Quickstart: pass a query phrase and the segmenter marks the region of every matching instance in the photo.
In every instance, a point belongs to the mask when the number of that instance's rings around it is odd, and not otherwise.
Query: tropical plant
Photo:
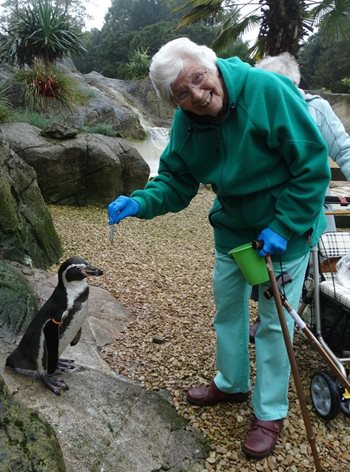
[[[225,58],[236,56],[238,56],[240,59],[253,65],[254,61],[250,58],[249,51],[249,44],[238,39],[237,41],[233,43],[229,46],[222,50],[220,54],[220,57]]]
[[[129,61],[127,65],[128,75],[130,79],[140,79],[146,77],[148,74],[149,67],[151,58],[149,52],[148,48],[145,49],[141,47],[136,49],[131,53]]]
[[[62,8],[56,5],[54,6],[51,0],[39,0],[30,6],[26,7],[22,10],[18,10],[15,17],[11,22],[7,31],[7,36],[3,39],[0,51],[0,59],[4,62],[17,65],[21,67],[27,65],[31,66],[36,60],[40,60],[47,64],[52,64],[59,60],[72,54],[78,55],[86,51],[80,39],[80,34],[70,25],[67,14]]]
[[[87,13],[86,0],[54,0],[55,4],[59,6],[67,15],[70,23],[80,30],[85,26],[86,19],[90,17]],[[11,21],[15,19],[18,12],[31,5],[37,0],[5,0],[1,2],[1,15],[0,19],[2,28],[6,28]]]
[[[212,45],[214,49],[220,52],[229,44],[243,34],[253,28],[259,27],[258,39],[251,48],[251,54],[258,58],[265,54],[275,55],[286,50],[295,56],[306,36],[318,27],[325,32],[330,39],[335,40],[350,38],[350,0],[258,0],[239,1],[227,0],[189,0],[180,9],[186,11],[180,22],[180,26],[191,24],[200,21],[210,22],[220,26],[220,31]]]
[[[41,111],[48,109],[49,105],[56,103],[64,107],[70,108],[87,102],[90,97],[86,94],[78,87],[74,78],[64,73],[58,68],[54,66],[49,66],[38,60],[31,69],[21,69],[15,75],[15,79],[24,84],[24,96],[26,105],[30,110]]]

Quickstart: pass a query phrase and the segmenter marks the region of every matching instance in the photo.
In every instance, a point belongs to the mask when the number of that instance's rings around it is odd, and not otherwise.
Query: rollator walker
[[[312,331],[322,346],[344,377],[348,377],[349,371],[347,367],[350,362],[350,271],[349,273],[349,286],[338,283],[336,275],[336,264],[343,256],[350,256],[350,232],[337,231],[324,233],[315,247],[311,251],[309,267],[304,283],[302,299],[298,309],[298,314]],[[328,420],[332,419],[341,411],[346,417],[350,417],[350,399],[348,393],[332,370],[320,370],[313,375],[310,385],[311,400],[316,413],[324,419]],[[325,196],[325,203],[346,206],[350,205],[350,197]],[[350,209],[325,211],[329,215],[345,215],[350,216]]]

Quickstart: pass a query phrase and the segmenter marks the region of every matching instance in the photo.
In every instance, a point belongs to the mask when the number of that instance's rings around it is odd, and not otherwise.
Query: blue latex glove
[[[131,198],[124,196],[120,196],[108,205],[109,224],[117,224],[123,219],[130,216],[135,216],[139,212],[140,208],[139,204]]]
[[[287,240],[278,234],[270,228],[266,228],[258,235],[258,240],[264,242],[264,247],[258,250],[258,255],[263,257],[267,255],[279,255],[285,252],[287,245]]]

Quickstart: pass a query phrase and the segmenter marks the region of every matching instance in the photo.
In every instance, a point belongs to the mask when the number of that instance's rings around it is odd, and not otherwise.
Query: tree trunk
[[[292,55],[297,56],[300,46],[302,38],[306,35],[306,31],[303,21],[303,13],[305,9],[305,2],[298,0],[260,0],[262,7],[262,21],[259,33],[259,38],[265,45],[266,54],[271,55],[277,55],[282,52],[289,51]]]

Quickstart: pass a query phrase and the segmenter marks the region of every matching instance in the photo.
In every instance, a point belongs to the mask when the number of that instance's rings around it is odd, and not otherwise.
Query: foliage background
[[[82,55],[72,55],[75,65],[80,72],[85,73],[96,71],[107,77],[122,79],[136,79],[147,76],[149,62],[154,53],[166,42],[177,37],[186,36],[196,42],[213,46],[221,57],[237,55],[243,60],[254,64],[253,55],[262,52],[252,44],[243,40],[242,32],[254,28],[259,34],[259,38],[266,47],[271,47],[278,42],[278,22],[281,18],[273,15],[273,8],[281,8],[281,4],[285,2],[287,18],[286,29],[290,26],[288,19],[289,12],[297,12],[303,15],[303,27],[309,27],[298,40],[302,47],[295,46],[301,66],[303,80],[302,87],[309,89],[321,89],[335,92],[350,93],[350,65],[349,57],[350,47],[350,15],[350,0],[339,2],[328,2],[328,13],[332,13],[319,31],[315,29],[315,18],[321,18],[324,12],[325,1],[308,2],[295,0],[280,2],[264,0],[257,2],[246,1],[208,0],[113,0],[100,30],[95,28],[89,31],[84,31],[85,22],[89,15],[89,0],[48,0],[54,5],[59,5],[67,14],[73,32],[81,38],[86,50]],[[28,6],[35,4],[40,0],[6,0],[2,5],[3,15],[0,19],[2,38],[6,37],[6,29],[16,16],[17,12]],[[194,22],[183,19],[190,18],[194,10],[197,16]],[[251,6],[249,14],[244,14],[243,6]],[[270,29],[270,37],[266,38],[266,28]],[[313,19],[308,15],[313,5]],[[346,34],[340,37],[341,26]],[[238,31],[238,39],[233,38]],[[265,13],[260,9],[265,7]]]

